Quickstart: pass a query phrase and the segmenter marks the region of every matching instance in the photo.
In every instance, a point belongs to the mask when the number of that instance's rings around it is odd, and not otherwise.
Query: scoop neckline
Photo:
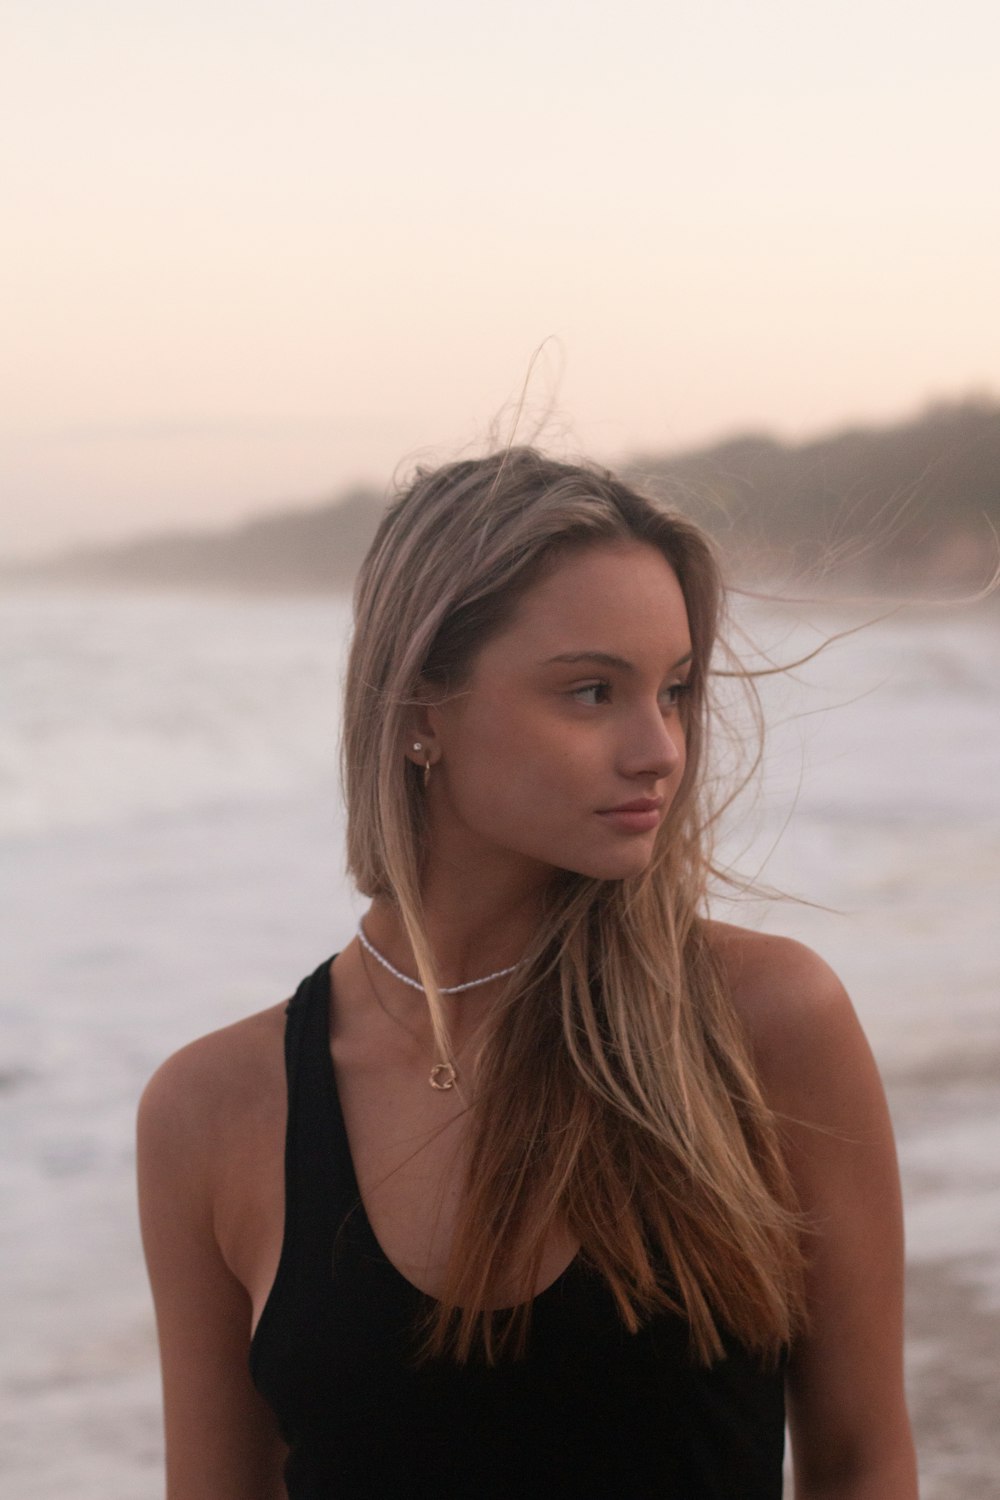
[[[323,998],[324,1073],[334,1115],[341,1157],[358,1210],[356,1221],[370,1249],[392,1279],[412,1297],[438,1306],[440,1300],[416,1285],[395,1264],[386,1253],[372,1226],[358,1182],[342,1107],[331,1043],[331,1025],[334,994],[332,964],[339,955],[339,950],[321,967],[325,982]],[[557,1276],[530,1299],[490,1310],[498,1313],[515,1311],[524,1307],[535,1308],[544,1300],[559,1292],[567,1281],[580,1270],[582,1252],[578,1248],[572,1258]]]

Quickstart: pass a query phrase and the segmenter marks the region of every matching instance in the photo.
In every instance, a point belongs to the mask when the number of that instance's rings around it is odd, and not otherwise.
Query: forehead
[[[531,653],[533,658],[592,648],[637,658],[672,652],[671,661],[682,655],[691,643],[684,595],[674,571],[661,552],[647,543],[635,542],[596,546],[561,557],[522,597],[508,628],[485,647],[483,656]]]

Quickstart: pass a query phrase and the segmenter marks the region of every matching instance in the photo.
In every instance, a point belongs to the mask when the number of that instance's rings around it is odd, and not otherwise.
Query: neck
[[[521,961],[537,929],[539,914],[537,899],[526,900],[522,895],[520,900],[487,910],[473,901],[464,909],[436,906],[424,899],[422,915],[436,969],[438,982],[446,987],[464,984]],[[392,965],[413,979],[418,978],[413,952],[397,908],[385,898],[376,898],[362,920],[367,938]]]

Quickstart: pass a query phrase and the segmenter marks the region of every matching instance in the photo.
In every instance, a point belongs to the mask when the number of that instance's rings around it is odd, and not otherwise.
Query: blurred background
[[[976,600],[997,564],[1000,523],[1000,204],[994,191],[999,13],[986,3],[668,4],[512,3],[481,14],[448,1],[346,4],[12,0],[0,16],[6,306],[0,379],[0,903],[5,919],[0,1013],[0,1259],[6,1335],[0,1361],[0,1494],[150,1500],[162,1493],[157,1355],[133,1205],[133,1118],[140,1087],[162,1057],[192,1037],[280,999],[351,935],[360,904],[344,875],[336,742],[351,581],[392,483],[412,470],[518,439],[611,464],[703,522],[720,540],[734,580],[735,642],[750,663],[791,659],[836,636],[810,665],[764,684],[772,737],[759,788],[732,811],[724,851],[737,869],[801,900],[718,898],[719,916],[803,937],[833,962],[852,992],[883,1071],[897,1128],[908,1211],[910,1391],[927,1500],[986,1493],[1000,1462],[992,1389],[1000,1343],[1000,1012],[998,1008],[1000,629],[996,597]]]

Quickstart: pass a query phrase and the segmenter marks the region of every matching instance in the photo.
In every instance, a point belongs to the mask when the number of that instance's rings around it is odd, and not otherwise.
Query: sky
[[[1000,127],[1000,8],[992,1],[802,0],[509,0],[484,9],[454,0],[280,0],[6,0],[0,11],[0,151],[5,299],[0,359],[0,559],[176,529],[215,528],[261,512],[319,502],[356,483],[382,485],[417,461],[442,461],[506,441],[523,394],[516,434],[564,456],[616,457],[688,447],[747,429],[800,439],[850,423],[901,420],[932,400],[1000,394],[1000,196],[995,189]]]

